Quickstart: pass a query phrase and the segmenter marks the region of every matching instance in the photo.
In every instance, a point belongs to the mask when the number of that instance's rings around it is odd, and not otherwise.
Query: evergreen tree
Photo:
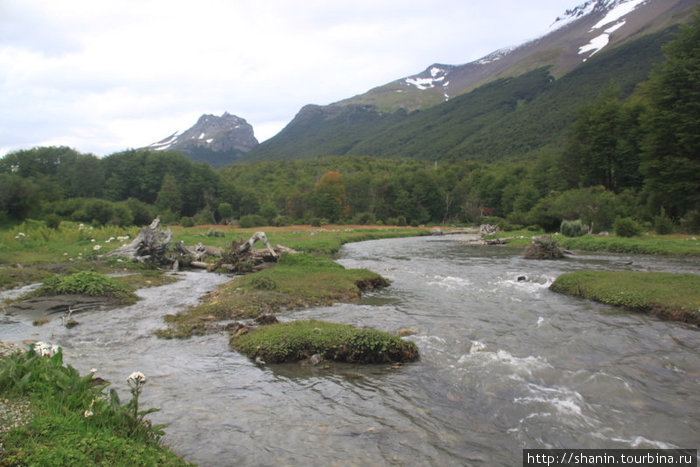
[[[656,213],[663,207],[670,216],[677,218],[700,205],[700,6],[697,6],[690,24],[681,28],[678,38],[667,44],[664,49],[666,60],[657,66],[651,74],[645,89],[649,102],[648,110],[644,114],[643,121],[646,134],[643,145],[642,165],[646,186],[652,197],[651,202]]]
[[[158,193],[155,205],[158,210],[163,211],[169,211],[175,214],[179,214],[182,207],[182,197],[175,178],[172,174],[168,173],[163,178],[160,189]]]
[[[594,186],[603,186],[609,190],[618,192],[625,188],[638,186],[640,182],[639,167],[638,129],[639,107],[632,105],[626,106],[620,99],[619,86],[611,85],[592,103],[584,106],[580,109],[578,118],[572,127],[571,133],[562,157],[562,170],[570,188]]]

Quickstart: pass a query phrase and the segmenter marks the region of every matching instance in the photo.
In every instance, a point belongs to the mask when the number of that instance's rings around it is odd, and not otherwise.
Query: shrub
[[[194,225],[194,221],[192,217],[182,217],[180,221],[181,226],[184,227],[193,227]]]
[[[560,227],[560,232],[564,235],[568,237],[577,237],[582,236],[587,234],[589,230],[589,227],[583,224],[582,220],[577,220],[571,221],[563,220]]]
[[[289,226],[294,224],[294,220],[291,216],[282,215],[278,216],[274,219],[274,225],[277,226]]]
[[[680,221],[680,226],[682,230],[686,233],[696,233],[700,232],[700,210],[696,210],[688,211]]]
[[[623,218],[618,218],[615,220],[614,227],[615,232],[618,236],[625,237],[631,237],[640,235],[641,231],[641,227],[634,219],[627,217]]]
[[[239,220],[239,226],[242,228],[249,228],[261,226],[265,226],[269,223],[265,218],[259,215],[255,214],[246,215],[242,216]]]
[[[654,231],[658,234],[662,235],[669,234],[673,233],[674,228],[672,220],[666,215],[665,211],[662,207],[659,215],[654,217]]]
[[[374,224],[376,220],[375,214],[368,212],[362,212],[357,214],[353,218],[353,223],[360,225],[367,225]]]
[[[559,247],[557,241],[552,237],[548,235],[545,235],[533,238],[532,243],[525,248],[524,257],[528,259],[558,259],[564,256],[563,252]]]
[[[250,282],[251,286],[256,289],[261,290],[276,290],[277,286],[276,282],[272,279],[268,277],[254,277]]]
[[[45,218],[46,226],[51,229],[57,229],[60,227],[61,219],[59,216],[54,213],[50,213],[52,214],[48,214]]]

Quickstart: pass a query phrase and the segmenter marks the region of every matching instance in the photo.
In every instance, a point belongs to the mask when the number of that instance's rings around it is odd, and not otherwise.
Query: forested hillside
[[[593,231],[610,230],[618,218],[660,231],[700,230],[700,153],[699,76],[700,10],[663,50],[666,58],[649,73],[634,58],[647,55],[671,34],[669,30],[613,52],[628,54],[624,60],[603,54],[568,76],[554,82],[543,68],[519,77],[498,81],[431,110],[408,115],[380,115],[359,107],[341,109],[323,126],[328,116],[316,108],[307,108],[302,117],[319,130],[316,144],[350,145],[343,156],[310,156],[303,159],[240,163],[217,169],[170,152],[127,151],[100,158],[62,147],[42,147],[10,153],[0,160],[0,223],[16,223],[28,218],[41,219],[54,226],[65,220],[105,224],[145,224],[158,213],[166,223],[240,222],[245,225],[340,222],[408,224],[497,222],[502,225],[539,226],[555,231],[564,220],[579,220]],[[374,144],[353,142],[352,128],[377,129]],[[461,138],[464,127],[473,129],[470,138]],[[370,155],[353,156],[355,148]],[[325,130],[335,128],[335,140]]]
[[[383,113],[370,106],[308,106],[301,110],[295,119],[279,134],[250,151],[243,160],[268,160],[311,157],[322,155],[371,155],[375,157],[407,157],[431,160],[473,160],[490,161],[529,156],[544,147],[555,147],[563,142],[580,106],[592,101],[611,82],[617,83],[623,95],[630,95],[637,84],[645,80],[653,65],[663,59],[662,46],[674,37],[676,29],[670,28],[661,32],[648,35],[614,49],[598,54],[570,73],[556,80],[543,68],[512,78],[501,79],[429,109],[408,114],[401,110],[392,114]]]

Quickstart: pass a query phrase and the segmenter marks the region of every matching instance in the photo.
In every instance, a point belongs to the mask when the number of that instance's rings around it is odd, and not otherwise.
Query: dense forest
[[[435,157],[429,157],[429,146],[421,146],[423,160],[397,150],[395,156],[379,158],[365,155],[317,156],[313,158],[241,163],[217,169],[191,160],[178,153],[130,150],[100,158],[64,147],[41,147],[13,152],[0,159],[0,223],[7,224],[34,217],[55,226],[62,220],[121,225],[144,224],[157,214],[167,223],[198,224],[238,222],[242,225],[286,225],[294,223],[373,223],[400,224],[497,222],[504,226],[539,226],[551,231],[558,229],[563,220],[580,220],[592,231],[610,230],[619,218],[630,219],[644,227],[664,233],[677,229],[700,232],[700,95],[699,56],[700,33],[700,10],[663,49],[665,58],[648,75],[645,81],[631,91],[625,83],[610,82],[598,87],[597,97],[578,103],[575,118],[558,144],[536,145],[527,158],[494,160],[472,141],[472,157],[440,157],[440,144],[455,134],[448,131],[431,143]],[[533,96],[519,95],[519,80],[495,83],[462,98],[474,101],[506,88],[515,93],[517,106],[529,106]],[[553,87],[543,69],[520,78],[541,83],[542,91]],[[525,120],[510,127],[531,132],[533,141],[545,137],[543,128],[528,128]],[[362,153],[372,154],[372,147],[383,139],[365,143]],[[503,134],[491,132],[492,138],[503,143]],[[398,125],[415,125],[403,119]]]

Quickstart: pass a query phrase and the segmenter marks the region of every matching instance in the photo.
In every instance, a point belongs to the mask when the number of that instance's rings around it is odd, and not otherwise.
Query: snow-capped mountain
[[[202,115],[194,126],[183,132],[176,132],[165,138],[144,148],[157,151],[167,150],[180,152],[193,159],[208,162],[214,166],[219,166],[236,159],[259,144],[255,137],[253,127],[243,118],[225,112],[219,117],[208,114]]]
[[[420,73],[400,79],[373,89],[364,94],[341,101],[334,105],[361,104],[376,105],[379,110],[390,111],[400,108],[410,110],[429,107],[471,90],[494,79],[513,76],[544,66],[551,66],[553,75],[565,74],[607,47],[612,47],[630,38],[664,26],[670,17],[693,6],[698,0],[588,0],[579,5],[567,10],[553,21],[547,29],[533,39],[518,46],[499,49],[475,61],[461,65],[433,64]]]

